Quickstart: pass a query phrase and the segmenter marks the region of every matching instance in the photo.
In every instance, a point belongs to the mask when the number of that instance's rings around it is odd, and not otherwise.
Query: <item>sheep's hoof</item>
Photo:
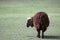
[[[37,37],[40,38],[39,34]]]
[[[41,37],[44,38],[44,36]]]

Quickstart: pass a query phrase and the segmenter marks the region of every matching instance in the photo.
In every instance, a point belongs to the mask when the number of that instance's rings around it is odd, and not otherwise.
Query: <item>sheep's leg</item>
[[[40,38],[40,29],[37,29],[38,34],[37,35],[38,38]]]
[[[42,38],[44,38],[44,30],[42,30]]]
[[[42,28],[42,38],[44,38],[44,32],[45,32],[47,28]]]

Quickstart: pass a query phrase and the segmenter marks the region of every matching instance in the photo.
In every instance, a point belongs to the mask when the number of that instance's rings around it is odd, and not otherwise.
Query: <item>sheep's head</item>
[[[34,18],[30,17],[28,18],[27,19],[27,25],[25,26],[29,27],[29,26],[33,27],[33,19]]]

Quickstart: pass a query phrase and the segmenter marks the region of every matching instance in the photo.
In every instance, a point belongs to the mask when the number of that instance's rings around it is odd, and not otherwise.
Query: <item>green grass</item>
[[[50,0],[48,0],[44,1],[46,0],[40,0],[42,1],[39,0],[35,1],[37,0],[32,0],[34,1],[30,0],[29,1],[27,0],[27,2],[23,0],[4,0],[6,1],[2,0],[4,1],[0,0],[0,40],[41,40],[39,39],[44,40],[50,40],[48,39],[53,40],[60,40],[60,1],[58,0],[59,1],[53,0],[54,1]],[[27,28],[26,25],[27,17],[35,15],[36,11],[37,13],[39,11],[43,11],[47,13],[48,15],[50,20],[50,24],[46,32],[45,33],[45,38],[44,39],[40,38],[38,38],[36,37],[37,33],[35,28],[30,28],[32,27]]]

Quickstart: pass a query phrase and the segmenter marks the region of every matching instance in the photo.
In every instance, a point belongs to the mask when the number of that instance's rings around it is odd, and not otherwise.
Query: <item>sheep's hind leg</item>
[[[40,38],[40,31],[41,30],[37,29],[38,34],[37,35],[38,38]]]

